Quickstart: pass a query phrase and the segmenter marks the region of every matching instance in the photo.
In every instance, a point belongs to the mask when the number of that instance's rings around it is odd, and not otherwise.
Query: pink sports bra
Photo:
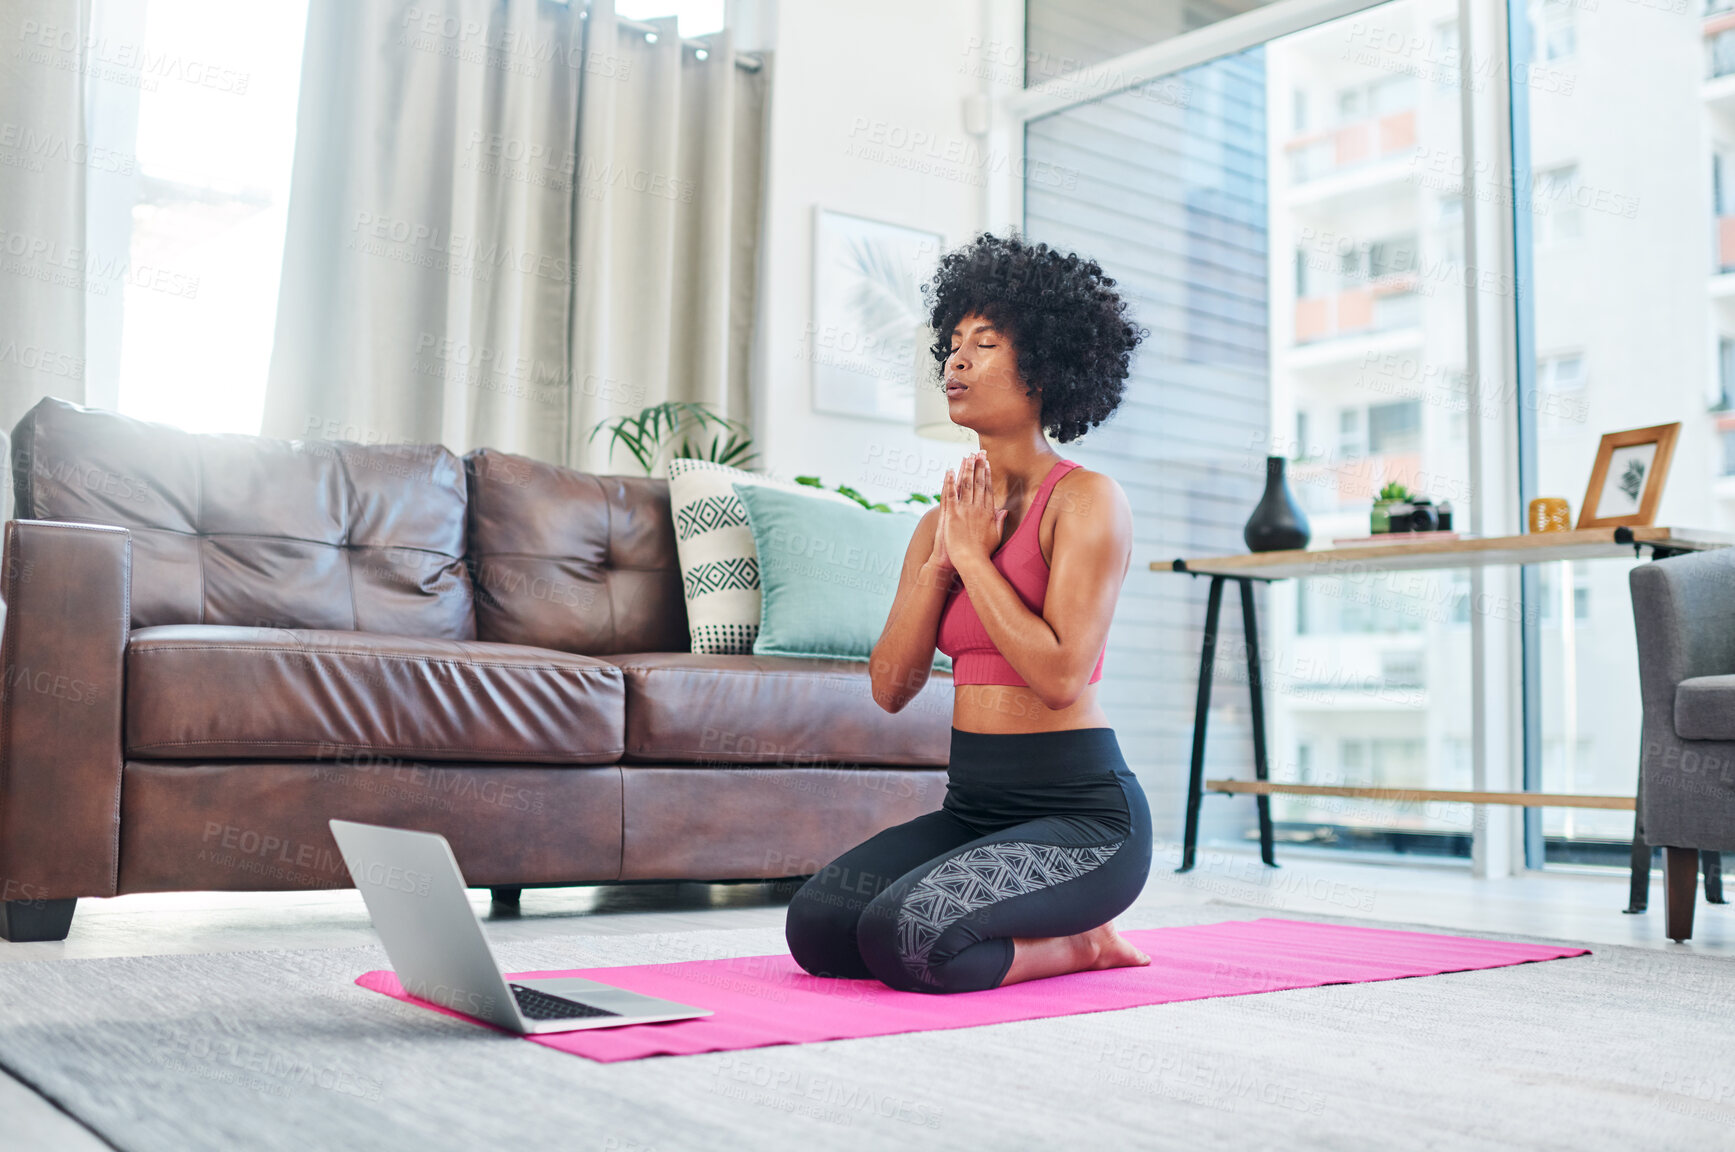
[[[984,684],[1027,685],[992,643],[969,598],[968,592],[961,584],[950,593],[940,618],[936,647],[953,660],[953,684]],[[1080,464],[1064,459],[1056,463],[1038,489],[1013,535],[991,555],[991,563],[1009,581],[1029,610],[1041,614],[1051,569],[1041,555],[1039,525],[1048,499],[1057,480]],[[1101,680],[1106,643],[1088,683]]]

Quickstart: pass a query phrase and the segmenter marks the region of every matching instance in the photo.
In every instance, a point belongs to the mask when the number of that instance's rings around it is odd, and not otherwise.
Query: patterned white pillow
[[[734,483],[759,484],[859,507],[857,502],[837,492],[774,478],[706,460],[682,457],[667,460],[667,472],[676,542],[693,652],[708,654],[751,654],[761,621],[762,597],[756,546],[742,502],[732,489]]]

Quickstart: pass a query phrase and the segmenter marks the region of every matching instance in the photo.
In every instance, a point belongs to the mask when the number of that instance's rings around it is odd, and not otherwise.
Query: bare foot
[[[1151,959],[1119,935],[1111,922],[1072,937],[1014,938],[1014,959],[1000,986],[1073,972],[1120,967],[1149,965]]]
[[[1110,921],[1082,935],[1096,953],[1096,959],[1088,968],[1095,969],[1150,965],[1151,958],[1121,936]]]

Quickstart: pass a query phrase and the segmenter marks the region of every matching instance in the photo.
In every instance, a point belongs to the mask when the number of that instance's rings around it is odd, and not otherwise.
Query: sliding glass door
[[[1658,524],[1726,530],[1735,519],[1735,417],[1728,400],[1735,346],[1735,203],[1730,161],[1735,155],[1735,64],[1729,52],[1735,20],[1726,3],[1587,4],[1552,0],[1512,0],[1509,10],[1514,62],[1512,175],[1522,263],[1534,291],[1520,296],[1519,376],[1524,388],[1519,448],[1532,462],[1523,496],[1562,496],[1579,516],[1601,437],[1608,432],[1680,421],[1681,427],[1658,513]],[[1628,586],[1631,559],[1537,565],[1527,579],[1526,684],[1529,787],[1542,790],[1633,795],[1640,744],[1638,669]],[[1625,865],[1634,821],[1629,812],[1550,808],[1534,811],[1527,824],[1531,860]],[[1622,512],[1603,496],[1597,508],[1604,515]]]
[[[1432,43],[1445,53],[1456,27],[1456,0],[1395,0],[1025,119],[1024,152],[1029,171],[1063,172],[1068,179],[1025,182],[1023,223],[1031,237],[1097,257],[1130,294],[1152,337],[1141,350],[1126,408],[1074,455],[1116,476],[1134,503],[1140,555],[1161,558],[1245,551],[1241,530],[1261,494],[1268,456],[1282,456],[1317,543],[1368,535],[1373,495],[1393,483],[1466,515],[1469,501],[1462,183],[1450,160],[1461,155],[1458,73],[1422,70],[1387,43]],[[1471,786],[1469,578],[1447,571],[1283,582],[1258,590],[1273,779],[1301,782],[1447,788]],[[1146,787],[1176,826],[1190,741],[1204,585],[1153,572],[1131,584],[1115,627],[1146,656],[1123,691],[1138,762],[1148,765]],[[1470,808],[1281,796],[1272,802],[1279,838],[1364,850],[1470,855]],[[1206,775],[1244,775],[1250,752],[1244,644],[1231,624],[1220,647]],[[1203,842],[1253,836],[1252,804],[1218,799],[1203,806]],[[1047,0],[1031,2],[1031,58],[1052,56]],[[1092,5],[1065,5],[1072,19],[1083,19]]]

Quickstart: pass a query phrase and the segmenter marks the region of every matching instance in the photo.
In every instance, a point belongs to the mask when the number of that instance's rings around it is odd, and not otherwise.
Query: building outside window
[[[1575,54],[1577,43],[1576,38],[1575,7],[1577,0],[1543,0],[1530,6],[1533,35],[1533,60],[1545,62],[1560,60]]]
[[[1585,383],[1583,357],[1575,353],[1549,357],[1539,360],[1537,371],[1539,431],[1552,434],[1567,433],[1582,429],[1586,420]]]
[[[1551,244],[1579,239],[1582,232],[1582,219],[1579,205],[1578,166],[1570,164],[1536,172],[1534,179],[1533,210],[1535,242],[1539,245]]]

